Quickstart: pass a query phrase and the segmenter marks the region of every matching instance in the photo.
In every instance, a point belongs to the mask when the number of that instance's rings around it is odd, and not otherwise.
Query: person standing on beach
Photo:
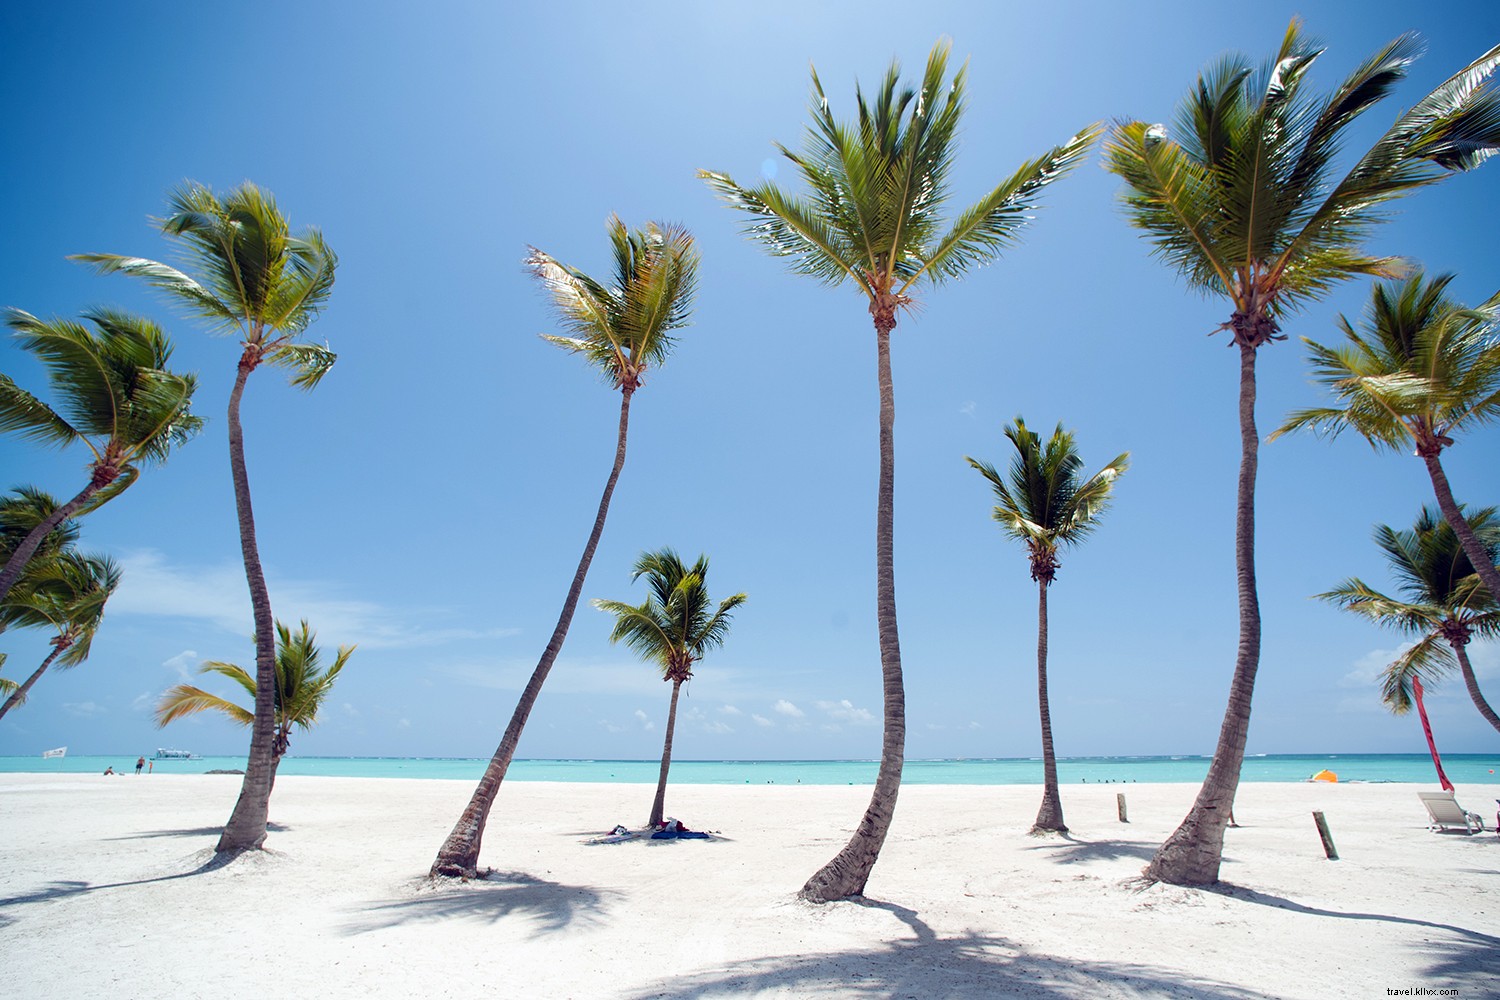
[[[146,762],[144,756],[139,756],[135,768],[136,775],[139,776],[145,766]]]

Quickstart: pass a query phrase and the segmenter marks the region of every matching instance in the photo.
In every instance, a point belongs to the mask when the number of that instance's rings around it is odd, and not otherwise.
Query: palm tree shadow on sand
[[[161,876],[111,883],[92,883],[80,880],[55,880],[43,887],[24,894],[0,898],[0,908],[47,902],[104,890],[171,881],[203,875],[228,866],[236,859],[235,855],[213,854],[204,862],[189,870]],[[12,922],[13,918],[0,916],[0,928]]]
[[[412,922],[462,920],[496,923],[508,919],[531,919],[535,925],[534,936],[565,931],[578,924],[593,921],[611,898],[620,895],[612,891],[557,883],[520,872],[491,872],[482,877],[455,884],[433,883],[425,878],[413,883],[419,887],[411,896],[361,907],[343,932],[349,936],[398,927]]]
[[[195,828],[186,828],[145,831],[104,839],[115,841],[176,837],[219,836],[223,830],[222,824]],[[270,832],[286,832],[292,828],[282,824],[268,821],[266,829]]]
[[[735,962],[732,967],[668,979],[632,995],[633,1000],[672,998],[679,1000],[769,993],[801,996],[936,997],[959,996],[1023,996],[1040,1000],[1063,1000],[1096,993],[1103,984],[1139,997],[1180,997],[1185,995],[1212,1000],[1250,1000],[1263,994],[1179,972],[1128,963],[1092,962],[1029,954],[1020,946],[999,936],[972,933],[940,938],[914,911],[893,904],[866,900],[855,904],[890,912],[911,928],[914,938],[863,948]]]
[[[1137,859],[1143,862],[1149,861],[1159,845],[1154,843],[1109,839],[1090,841],[1066,833],[1047,836],[1024,849],[1030,851],[1048,851],[1050,859],[1060,864],[1073,864],[1094,861],[1116,861],[1130,859]]]

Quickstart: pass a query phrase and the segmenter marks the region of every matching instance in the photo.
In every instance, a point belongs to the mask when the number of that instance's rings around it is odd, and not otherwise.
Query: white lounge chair
[[[1437,832],[1444,832],[1450,827],[1458,828],[1469,834],[1483,832],[1484,826],[1480,814],[1463,809],[1455,800],[1454,792],[1429,792],[1423,791],[1417,793],[1427,810],[1431,819],[1430,829]]]

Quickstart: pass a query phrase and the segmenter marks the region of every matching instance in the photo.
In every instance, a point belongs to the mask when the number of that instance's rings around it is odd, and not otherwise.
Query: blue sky
[[[185,178],[225,190],[248,178],[274,193],[295,227],[317,225],[342,259],[331,303],[309,334],[340,354],[334,371],[312,395],[292,389],[271,369],[252,376],[242,411],[261,550],[278,618],[309,618],[326,645],[360,644],[317,730],[293,738],[300,754],[488,756],[553,625],[612,458],[619,397],[581,363],[538,338],[556,327],[520,261],[531,243],[598,276],[608,274],[605,219],[680,221],[697,235],[703,258],[695,321],[634,402],[629,456],[584,596],[640,600],[628,574],[639,551],[664,545],[711,556],[711,593],[748,592],[726,646],[702,663],[682,705],[675,755],[687,758],[840,758],[878,755],[880,696],[872,578],[877,395],[870,320],[857,293],[795,276],[739,236],[739,222],[693,175],[704,167],[751,181],[802,135],[811,60],[841,117],[851,113],[855,78],[873,86],[894,55],[914,74],[939,35],[970,61],[969,106],[953,188],[955,207],[971,203],[1024,161],[1096,120],[1166,120],[1199,70],[1227,50],[1268,57],[1294,13],[1330,47],[1313,72],[1325,90],[1389,37],[1415,29],[1429,48],[1397,95],[1366,116],[1365,142],[1446,76],[1500,40],[1500,10],[1493,3],[1209,6],[1194,3],[912,4],[366,5],[268,4],[9,4],[0,9],[0,90],[7,141],[0,167],[0,304],[67,318],[94,304],[116,304],[157,318],[175,335],[177,367],[199,372],[206,433],[83,524],[82,548],[113,554],[126,571],[88,664],[42,679],[28,704],[0,721],[0,756],[67,744],[73,753],[128,753],[177,744],[205,754],[244,752],[247,734],[213,718],[153,728],[150,707],[207,658],[251,664],[250,621],[229,484],[224,411],[238,351],[127,279],[96,277],[64,256],[87,251],[171,255],[148,221]],[[908,689],[909,757],[1035,756],[1035,595],[1022,549],[989,521],[990,492],[962,456],[1008,462],[1005,421],[1074,428],[1090,470],[1124,450],[1133,456],[1108,518],[1083,548],[1066,553],[1050,599],[1053,726],[1061,755],[1212,752],[1237,641],[1232,555],[1237,359],[1214,331],[1227,307],[1186,290],[1128,225],[1098,156],[1052,187],[1023,245],[959,283],[927,289],[893,335],[897,423],[897,596]],[[1417,459],[1309,437],[1277,440],[1261,451],[1258,560],[1265,633],[1249,752],[1421,752],[1420,726],[1381,708],[1373,680],[1400,640],[1308,598],[1352,574],[1389,587],[1371,525],[1409,526],[1431,489]],[[649,758],[659,753],[669,687],[608,637],[608,618],[584,605],[519,747],[520,756]],[[1458,274],[1454,294],[1475,303],[1499,288],[1500,164],[1407,198],[1373,245]],[[1360,312],[1368,289],[1354,282],[1284,324],[1292,340],[1261,352],[1260,427],[1267,434],[1289,410],[1318,402],[1297,336],[1331,341],[1335,316]],[[68,497],[81,486],[86,455],[0,438],[0,488],[28,482]],[[1499,427],[1471,434],[1444,457],[1460,500],[1500,504]],[[1497,740],[1454,679],[1428,699],[1441,749],[1493,753]],[[23,676],[46,652],[42,636],[6,633],[7,676]],[[40,392],[40,371],[10,343],[0,341],[0,370]],[[1483,685],[1500,698],[1500,651],[1473,646]]]

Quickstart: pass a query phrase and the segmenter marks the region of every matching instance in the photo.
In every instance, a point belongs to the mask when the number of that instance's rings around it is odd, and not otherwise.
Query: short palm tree
[[[655,827],[663,821],[665,793],[672,752],[676,713],[681,685],[693,676],[693,666],[710,650],[720,647],[726,639],[731,620],[730,612],[748,598],[743,592],[721,601],[713,611],[706,585],[708,558],[703,555],[689,568],[672,549],[666,548],[642,554],[635,564],[632,583],[645,575],[650,593],[645,602],[637,607],[620,601],[594,600],[594,606],[615,616],[616,622],[609,640],[624,643],[644,659],[660,667],[664,681],[672,683],[668,717],[658,782],[647,826]]]
[[[1456,662],[1472,702],[1488,722],[1500,732],[1500,719],[1482,694],[1465,648],[1473,637],[1492,639],[1500,635],[1500,606],[1475,575],[1475,567],[1453,529],[1434,508],[1424,507],[1411,531],[1398,531],[1381,524],[1374,531],[1375,542],[1385,552],[1403,599],[1389,597],[1354,577],[1318,597],[1418,640],[1388,666],[1383,676],[1382,698],[1394,714],[1403,714],[1411,709],[1413,681],[1422,672],[1431,680],[1450,671]],[[1500,522],[1493,507],[1480,510],[1464,521],[1485,551],[1485,559],[1493,568],[1500,545]]]
[[[1093,530],[1110,501],[1115,481],[1129,466],[1129,453],[1120,454],[1096,474],[1083,479],[1083,466],[1073,434],[1058,426],[1046,444],[1017,417],[1016,422],[1003,430],[1016,449],[1007,480],[991,465],[966,456],[966,460],[990,482],[996,501],[992,516],[1008,535],[1026,544],[1032,578],[1038,585],[1038,634],[1037,649],[1038,695],[1044,767],[1044,797],[1031,833],[1067,832],[1060,799],[1048,695],[1048,591],[1059,567],[1058,548],[1077,544]]]
[[[189,412],[197,377],[167,371],[173,346],[158,326],[142,318],[107,309],[94,309],[83,314],[93,329],[72,321],[45,321],[20,310],[8,310],[6,320],[22,346],[44,365],[57,406],[52,406],[16,385],[10,377],[0,373],[0,432],[15,432],[39,442],[60,446],[81,443],[92,453],[89,480],[73,498],[53,508],[10,548],[0,576],[0,601],[4,600],[50,532],[68,518],[93,510],[122,492],[137,479],[141,465],[164,461],[173,447],[184,443],[200,430],[203,421]]]
[[[876,510],[877,623],[883,684],[884,712],[881,761],[869,806],[848,845],[805,883],[800,895],[815,903],[861,895],[892,823],[904,759],[905,712],[893,569],[894,403],[889,344],[899,309],[912,306],[914,287],[923,278],[936,285],[992,260],[1019,238],[1042,189],[1080,163],[1099,130],[1093,125],[1026,164],[947,225],[942,218],[964,104],[965,68],[946,80],[950,44],[944,39],[933,47],[919,88],[900,87],[900,66],[894,62],[871,101],[856,90],[857,120],[837,122],[814,69],[810,125],[801,155],[778,147],[797,169],[809,189],[804,197],[793,196],[770,182],[745,188],[723,173],[698,173],[730,206],[747,214],[745,234],[774,256],[787,258],[793,270],[834,286],[851,280],[866,304],[874,325],[878,390],[880,466]]]
[[[68,669],[85,662],[90,654],[93,639],[102,623],[105,604],[120,582],[120,569],[110,558],[98,555],[83,555],[68,550],[49,561],[32,586],[23,593],[13,592],[15,599],[0,606],[0,618],[10,625],[51,629],[56,634],[49,640],[52,650],[27,680],[12,690],[0,709],[0,718],[25,700],[33,686],[53,664]]]
[[[187,271],[148,259],[108,254],[79,254],[75,259],[91,264],[101,273],[123,272],[143,279],[219,330],[237,335],[242,345],[228,407],[228,440],[242,554],[251,598],[256,642],[257,701],[246,772],[240,796],[215,850],[223,853],[258,848],[264,841],[273,773],[275,638],[271,605],[260,561],[244,453],[240,409],[248,375],[263,363],[289,370],[294,387],[313,389],[337,359],[329,349],[298,340],[326,303],[334,283],[337,257],[314,228],[295,235],[271,195],[248,182],[221,198],[200,184],[189,184],[173,192],[161,231],[179,240]]]
[[[274,691],[275,721],[273,774],[289,747],[291,730],[294,726],[306,732],[316,723],[319,711],[331,693],[334,682],[356,647],[340,645],[333,663],[325,667],[321,661],[321,652],[307,620],[303,618],[295,634],[283,622],[277,621],[276,684]],[[254,712],[224,698],[188,684],[179,684],[165,692],[156,710],[155,720],[158,727],[204,711],[219,711],[238,725],[251,726],[254,720]],[[200,666],[200,673],[217,673],[235,682],[249,694],[253,706],[257,693],[257,679],[242,667],[222,661],[207,661]]]
[[[1218,877],[1224,836],[1239,778],[1259,657],[1261,628],[1254,565],[1254,506],[1258,448],[1255,414],[1257,351],[1279,338],[1283,319],[1339,282],[1358,275],[1389,275],[1399,268],[1398,259],[1370,255],[1364,247],[1387,202],[1479,162],[1500,146],[1500,97],[1483,85],[1500,60],[1499,46],[1440,85],[1403,115],[1340,177],[1333,162],[1354,122],[1402,80],[1419,47],[1415,37],[1403,35],[1369,57],[1331,95],[1315,95],[1306,77],[1321,52],[1293,19],[1274,58],[1257,73],[1240,55],[1227,57],[1200,76],[1179,109],[1173,138],[1165,125],[1135,121],[1115,125],[1106,147],[1106,167],[1124,178],[1131,222],[1147,233],[1157,255],[1184,276],[1193,288],[1226,298],[1231,314],[1221,328],[1228,332],[1239,357],[1240,464],[1236,510],[1236,575],[1240,616],[1239,641],[1230,695],[1212,765],[1191,811],[1145,869],[1149,879],[1187,885],[1212,884]]]
[[[1305,427],[1333,436],[1349,428],[1362,435],[1376,448],[1400,450],[1410,447],[1425,463],[1441,511],[1491,595],[1500,600],[1500,572],[1460,511],[1439,458],[1443,449],[1455,443],[1454,435],[1500,416],[1500,291],[1475,310],[1465,308],[1445,295],[1454,275],[1444,274],[1430,280],[1419,270],[1400,283],[1376,283],[1363,331],[1357,331],[1346,317],[1340,316],[1340,327],[1349,343],[1333,349],[1306,339],[1316,381],[1327,387],[1341,405],[1306,409],[1293,414],[1277,433]]]
[[[587,359],[622,394],[614,461],[597,509],[596,517],[553,632],[523,692],[500,743],[462,815],[440,849],[430,869],[431,876],[476,877],[484,827],[530,713],[565,640],[589,568],[604,527],[611,498],[625,461],[630,404],[647,371],[664,363],[675,342],[670,333],[687,325],[696,285],[699,257],[692,234],[679,227],[650,222],[644,230],[630,231],[618,218],[612,216],[607,225],[616,268],[609,286],[533,247],[525,262],[550,295],[557,316],[572,336],[546,336],[546,340]]]

